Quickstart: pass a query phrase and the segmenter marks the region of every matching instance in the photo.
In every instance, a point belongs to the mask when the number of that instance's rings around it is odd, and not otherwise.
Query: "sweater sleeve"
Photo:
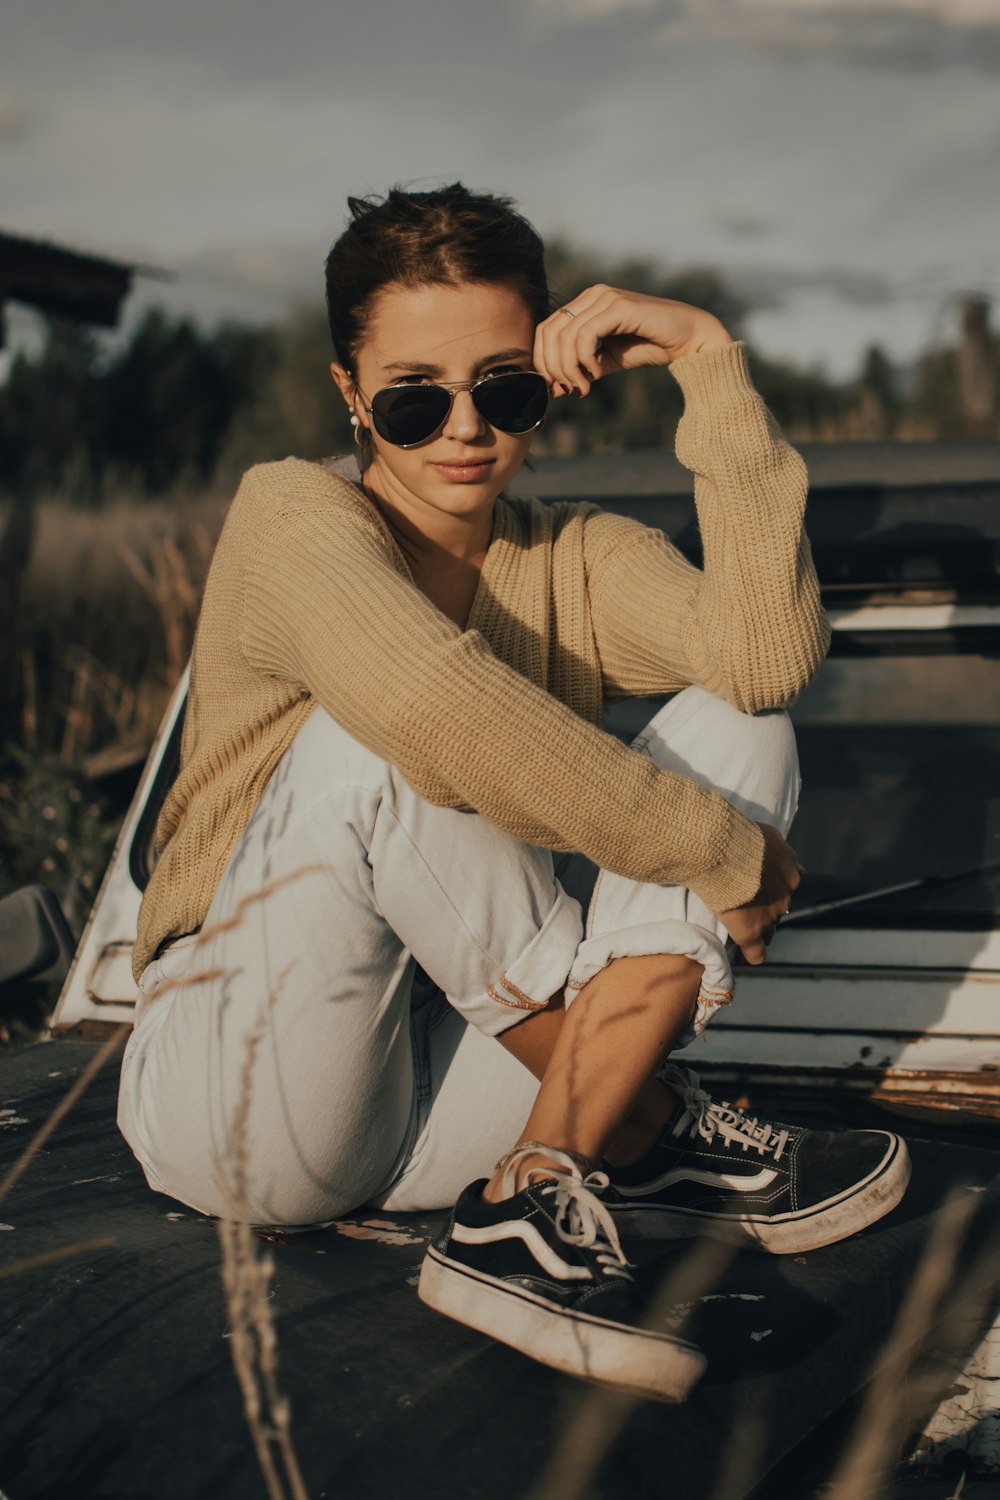
[[[601,514],[588,522],[588,578],[594,626],[605,682],[612,695],[656,693],[697,682],[747,713],[789,706],[815,674],[829,647],[830,631],[803,522],[808,486],[807,465],[787,440],[749,377],[744,340],[676,359],[669,367],[683,390],[685,405],[676,433],[675,451],[680,462],[694,473],[694,496],[704,555],[703,571],[691,566],[661,531],[624,517]]]
[[[293,503],[268,514],[247,567],[240,635],[243,654],[254,669],[290,682],[311,695],[352,735],[396,767],[417,792],[438,805],[471,807],[517,838],[558,851],[579,850],[603,867],[640,881],[689,885],[716,912],[750,900],[759,886],[764,844],[760,829],[715,791],[659,766],[587,721],[498,658],[478,630],[461,630],[397,569],[376,530],[332,507]]]

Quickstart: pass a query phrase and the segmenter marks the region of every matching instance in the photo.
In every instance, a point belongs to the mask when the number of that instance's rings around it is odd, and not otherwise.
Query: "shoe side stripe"
[[[547,1243],[532,1224],[524,1220],[519,1220],[484,1226],[471,1226],[459,1223],[455,1224],[450,1237],[453,1241],[474,1245],[492,1244],[511,1239],[521,1239],[533,1257],[548,1275],[561,1281],[586,1280],[593,1279],[590,1269],[569,1265]]]
[[[636,1188],[614,1183],[615,1192],[625,1198],[644,1198],[679,1181],[690,1181],[714,1187],[723,1187],[740,1192],[759,1192],[771,1184],[778,1175],[774,1170],[763,1168],[753,1176],[746,1176],[682,1167],[673,1170]]]

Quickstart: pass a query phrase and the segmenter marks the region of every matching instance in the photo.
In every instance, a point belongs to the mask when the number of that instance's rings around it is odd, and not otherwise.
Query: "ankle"
[[[550,1172],[565,1175],[569,1164],[567,1157],[579,1169],[581,1176],[586,1176],[595,1166],[594,1160],[566,1147],[547,1147],[543,1142],[528,1141],[519,1143],[498,1162],[493,1175],[482,1190],[482,1198],[489,1203],[497,1203],[522,1191],[530,1182],[530,1173]]]
[[[633,1111],[622,1124],[604,1152],[604,1159],[611,1167],[629,1167],[640,1161],[653,1147],[669,1120],[673,1117],[680,1102],[675,1092],[658,1078],[653,1078],[643,1092]]]

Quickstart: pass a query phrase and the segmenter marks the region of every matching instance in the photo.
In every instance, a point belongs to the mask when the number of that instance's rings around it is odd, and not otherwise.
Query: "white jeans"
[[[246,1078],[250,1097],[242,1136],[248,1186],[247,1217],[255,1224],[325,1223],[364,1203],[402,1211],[448,1207],[468,1181],[488,1174],[522,1131],[539,1083],[494,1037],[563,988],[567,1000],[616,956],[685,953],[705,966],[693,1036],[733,989],[726,929],[694,894],[682,886],[640,883],[597,868],[586,858],[520,842],[474,811],[437,807],[417,795],[394,766],[365,748],[317,705],[278,765],[223,875],[201,932],[172,943],[142,974],[133,1029],[123,1057],[117,1121],[153,1187],[206,1214],[224,1212],[220,1172],[230,1172],[229,1133]],[[788,834],[801,784],[792,726],[782,710],[748,717],[700,687],[690,685],[667,702],[632,743],[659,764],[717,789],[743,812]]]

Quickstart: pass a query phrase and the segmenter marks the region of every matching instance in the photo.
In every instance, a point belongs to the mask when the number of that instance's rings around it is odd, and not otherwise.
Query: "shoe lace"
[[[700,1136],[709,1142],[720,1136],[727,1149],[734,1145],[741,1146],[745,1154],[752,1147],[762,1156],[772,1153],[775,1161],[779,1161],[789,1138],[789,1129],[748,1115],[745,1111],[725,1100],[715,1101],[700,1085],[699,1077],[693,1070],[668,1063],[660,1072],[661,1079],[681,1097],[684,1108],[671,1132],[675,1138],[687,1132],[691,1137]]]
[[[505,1194],[517,1191],[516,1166],[524,1157],[544,1153],[547,1161],[527,1168],[522,1183],[522,1190],[536,1178],[543,1179],[540,1192],[555,1199],[554,1225],[558,1236],[565,1242],[592,1251],[605,1276],[631,1279],[632,1269],[622,1249],[616,1227],[609,1211],[596,1195],[609,1184],[608,1174],[596,1170],[584,1175],[578,1162],[569,1152],[535,1143],[527,1143],[505,1157],[501,1191]]]

